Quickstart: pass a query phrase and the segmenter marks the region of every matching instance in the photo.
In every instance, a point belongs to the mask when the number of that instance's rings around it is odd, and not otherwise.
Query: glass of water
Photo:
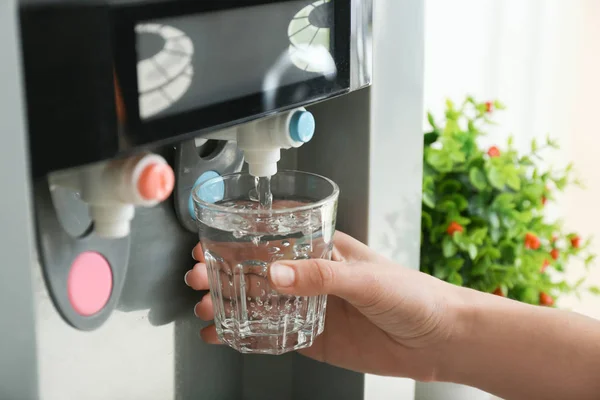
[[[333,181],[315,174],[293,171],[281,171],[270,178],[256,178],[246,173],[237,173],[211,179],[193,189],[192,194],[200,239],[207,265],[212,300],[214,305],[216,330],[221,341],[242,353],[271,354],[277,355],[311,346],[315,338],[323,332],[326,303],[326,296],[305,297],[279,294],[270,287],[267,274],[270,265],[279,260],[320,258],[331,259],[339,188]]]

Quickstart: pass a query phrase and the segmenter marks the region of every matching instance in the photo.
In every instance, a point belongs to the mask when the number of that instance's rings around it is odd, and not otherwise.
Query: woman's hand
[[[329,294],[325,330],[312,347],[301,351],[305,355],[337,366],[365,373],[408,377],[424,381],[434,380],[454,382],[477,387],[506,399],[597,399],[600,392],[600,322],[580,315],[544,307],[526,305],[497,296],[457,287],[416,271],[404,269],[371,251],[368,247],[344,234],[336,233],[334,240],[334,261],[316,260],[281,261],[270,266],[268,278],[272,287],[281,293],[305,296]],[[186,274],[186,282],[197,291],[209,288],[206,266],[201,262]],[[213,320],[214,312],[210,296],[205,296],[194,310],[201,319]],[[218,343],[214,324],[201,331],[204,341]],[[201,247],[196,246],[193,253],[196,260],[203,260]]]
[[[453,317],[451,303],[460,301],[453,287],[425,274],[403,268],[374,252],[365,245],[345,234],[337,232],[334,238],[333,262],[317,259],[294,261],[282,261],[272,265],[269,271],[269,278],[272,288],[282,293],[303,296],[328,294],[325,330],[312,347],[301,351],[306,356],[334,365],[361,372],[383,375],[406,376],[421,380],[431,380],[435,378],[441,349],[451,336],[453,327]],[[209,290],[208,276],[202,250],[199,244],[193,251],[194,258],[200,261],[186,275],[186,283],[196,290]],[[214,312],[210,295],[205,295],[195,308],[196,315],[203,320],[213,320]],[[215,327],[212,325],[202,330],[201,335],[205,341],[214,344],[218,343]]]

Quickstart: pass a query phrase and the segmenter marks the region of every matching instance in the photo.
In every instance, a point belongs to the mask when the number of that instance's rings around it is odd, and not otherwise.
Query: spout
[[[89,205],[89,212],[94,225],[94,231],[98,236],[106,238],[119,238],[127,236],[130,231],[130,223],[134,216],[136,206],[151,207],[168,198],[173,191],[175,179],[173,170],[162,157],[154,154],[143,154],[123,159],[99,163],[71,170],[53,174],[49,178],[51,186],[67,186],[80,193],[81,199]]]
[[[211,134],[208,138],[223,140],[235,140],[238,146],[243,153],[251,175],[258,177],[268,177],[277,173],[277,164],[280,159],[280,149],[296,148],[311,140],[314,134],[316,126],[314,116],[304,108],[300,108],[264,119],[248,123],[235,128],[235,136],[231,129]]]

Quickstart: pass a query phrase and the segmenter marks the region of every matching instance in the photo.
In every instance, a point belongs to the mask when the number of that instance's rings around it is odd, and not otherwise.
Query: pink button
[[[100,311],[107,303],[112,290],[112,274],[109,263],[102,255],[96,252],[83,252],[73,262],[67,280],[67,292],[69,300],[74,310],[79,314],[83,316],[90,316]]]
[[[138,178],[138,191],[145,200],[149,200],[164,201],[170,196],[174,188],[175,178],[173,169],[167,164],[154,163],[145,167]]]

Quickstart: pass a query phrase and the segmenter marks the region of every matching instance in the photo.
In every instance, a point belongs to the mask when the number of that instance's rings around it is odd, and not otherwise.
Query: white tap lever
[[[94,224],[94,231],[98,236],[108,238],[118,238],[128,236],[130,229],[130,223],[133,218],[136,206],[151,207],[168,198],[173,190],[175,178],[173,170],[161,156],[147,153],[122,159],[98,163],[84,167],[52,174],[49,179],[51,185],[67,186],[79,192],[82,200],[89,205],[90,216]]]
[[[294,110],[232,128],[210,134],[207,138],[222,140],[235,140],[244,154],[245,160],[248,164],[250,174],[257,177],[265,177],[274,175],[277,171],[277,163],[280,159],[280,149],[296,148],[311,140],[315,131],[315,120],[313,115],[304,108]]]

